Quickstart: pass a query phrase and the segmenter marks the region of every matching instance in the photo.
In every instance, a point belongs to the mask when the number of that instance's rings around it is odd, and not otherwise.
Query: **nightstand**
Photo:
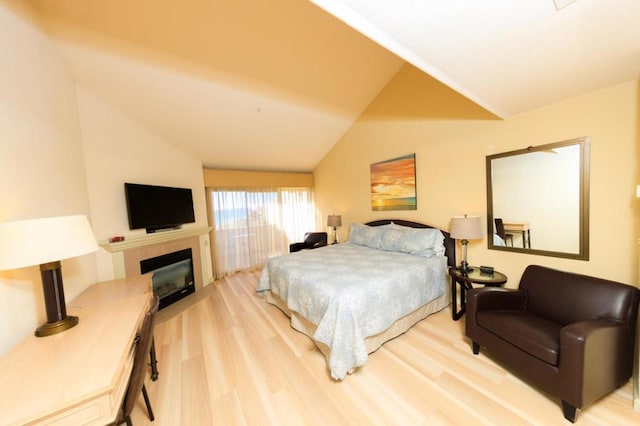
[[[486,274],[481,272],[479,267],[469,267],[470,272],[464,273],[460,270],[456,268],[449,268],[449,274],[451,277],[452,315],[453,320],[457,320],[466,312],[466,291],[472,289],[474,284],[489,286],[499,287],[503,285],[507,282],[507,276],[495,270],[490,274]],[[457,295],[457,287],[460,286],[460,310],[458,310]]]

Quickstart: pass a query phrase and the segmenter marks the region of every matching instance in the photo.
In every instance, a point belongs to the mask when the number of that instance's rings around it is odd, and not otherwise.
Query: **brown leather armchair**
[[[561,399],[565,418],[574,423],[577,410],[592,403],[625,383],[632,374],[636,325],[640,295],[640,290],[632,286],[593,277],[532,265],[525,270],[517,290],[490,287],[473,289],[468,292],[466,327],[466,334],[472,341],[474,355],[481,349],[516,374],[551,395]]]
[[[304,237],[304,241],[290,244],[289,249],[290,253],[291,253],[306,249],[313,249],[325,246],[327,245],[328,237],[327,232],[307,232]]]

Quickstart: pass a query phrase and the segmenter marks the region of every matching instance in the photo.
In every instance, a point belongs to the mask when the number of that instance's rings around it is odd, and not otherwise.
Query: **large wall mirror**
[[[488,248],[492,249],[585,260],[589,259],[589,137],[575,139],[493,155],[486,157],[487,179],[487,204]]]

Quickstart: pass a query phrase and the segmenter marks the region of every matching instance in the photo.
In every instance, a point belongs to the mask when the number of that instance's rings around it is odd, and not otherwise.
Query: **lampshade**
[[[481,217],[477,216],[469,216],[465,215],[463,216],[455,216],[451,218],[450,229],[450,236],[454,239],[466,239],[464,240],[480,239],[483,237]]]
[[[39,265],[41,274],[47,321],[35,330],[35,336],[43,337],[59,333],[69,329],[78,324],[79,320],[78,316],[67,316],[60,260],[82,255],[95,251],[99,248],[85,215],[55,217],[0,223],[0,270],[15,269],[28,266]]]
[[[327,226],[332,227],[341,227],[341,216],[339,215],[329,215],[328,218],[327,222]]]
[[[86,216],[82,215],[54,217],[8,222],[0,224],[0,270],[16,269],[61,260],[86,254],[97,250],[98,246]]]

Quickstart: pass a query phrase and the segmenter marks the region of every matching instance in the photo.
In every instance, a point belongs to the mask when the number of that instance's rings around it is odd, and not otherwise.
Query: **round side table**
[[[499,287],[503,285],[507,282],[507,276],[499,272],[494,270],[492,274],[486,274],[481,272],[479,267],[469,267],[469,272],[463,273],[460,269],[454,268],[449,268],[449,275],[452,277],[451,282],[452,306],[452,316],[453,320],[457,320],[466,312],[466,291],[472,289],[474,284],[489,286]],[[460,310],[458,310],[457,303],[457,287],[460,286]]]

